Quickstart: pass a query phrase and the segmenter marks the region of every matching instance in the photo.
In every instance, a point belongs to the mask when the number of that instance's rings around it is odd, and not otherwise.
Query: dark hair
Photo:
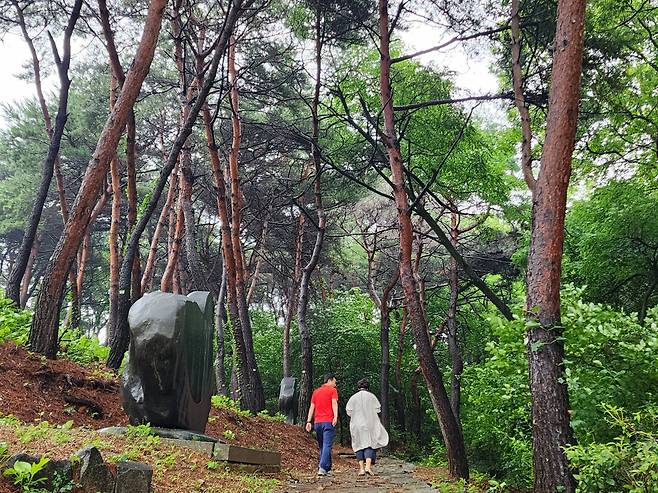
[[[363,389],[368,390],[369,388],[369,382],[368,378],[363,378],[357,382],[357,390],[359,390]]]
[[[323,377],[323,382],[326,383],[330,380],[333,379],[335,379],[335,374],[333,373],[325,373]]]

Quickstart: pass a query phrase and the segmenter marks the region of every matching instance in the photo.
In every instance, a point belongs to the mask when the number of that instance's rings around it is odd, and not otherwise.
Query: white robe
[[[381,406],[376,396],[365,390],[360,390],[349,399],[346,406],[346,412],[351,419],[350,424],[352,447],[355,452],[369,447],[374,449],[378,449],[388,445],[389,439],[388,433],[381,423],[378,414],[381,410]]]

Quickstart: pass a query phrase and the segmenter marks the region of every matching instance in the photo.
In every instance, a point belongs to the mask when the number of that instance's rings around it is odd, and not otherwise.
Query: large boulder
[[[149,422],[153,426],[185,429],[204,433],[210,409],[210,400],[214,387],[213,356],[213,339],[214,305],[210,293],[197,291],[186,296],[160,292],[148,293],[132,306],[129,313],[131,340],[123,378],[122,395],[124,408],[132,425]]]

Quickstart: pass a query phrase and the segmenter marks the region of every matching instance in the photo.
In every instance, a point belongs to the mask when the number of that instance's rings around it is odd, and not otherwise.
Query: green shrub
[[[481,364],[466,365],[463,375],[462,424],[467,446],[473,465],[490,475],[501,478],[518,487],[530,487],[532,483],[531,413],[531,402],[527,371],[526,349],[524,343],[525,324],[523,320],[507,321],[495,317],[490,320],[494,341],[486,343],[487,359]]]
[[[603,404],[602,408],[605,413],[605,422],[621,433],[610,442],[571,446],[566,449],[567,456],[577,472],[575,476],[578,481],[578,492],[585,493],[619,492],[640,493],[658,491],[658,427],[658,408],[649,408],[642,412],[637,412],[630,415],[621,408]]]
[[[97,336],[89,337],[83,334],[79,331],[72,331],[67,337],[63,339],[60,349],[60,353],[70,360],[82,365],[87,365],[98,362],[102,362],[107,359],[109,352],[109,346],[101,346]]]
[[[19,345],[23,345],[27,342],[31,321],[32,315],[30,311],[18,309],[12,306],[12,301],[0,295],[0,343],[11,341]]]
[[[227,409],[232,411],[236,414],[240,416],[249,416],[251,415],[250,411],[246,410],[242,410],[237,402],[224,395],[215,395],[211,397],[211,403],[213,407],[220,409]]]
[[[565,372],[568,385],[571,411],[571,423],[578,443],[585,447],[590,444],[603,455],[609,453],[609,443],[617,443],[621,436],[618,429],[609,425],[603,403],[625,409],[630,414],[637,413],[648,405],[658,409],[658,397],[654,391],[658,386],[658,327],[655,310],[650,313],[643,326],[638,324],[636,316],[614,310],[604,305],[582,302],[582,289],[567,286],[562,289],[562,319],[566,347]],[[492,339],[485,346],[487,355],[481,363],[467,364],[462,375],[462,426],[472,464],[514,486],[527,487],[531,486],[532,463],[531,403],[527,372],[526,347],[524,341],[527,326],[522,318],[509,322],[495,315],[488,318]]]
[[[96,336],[88,337],[79,330],[74,330],[63,333],[59,355],[82,365],[87,365],[106,360],[109,352],[109,347],[101,346]],[[28,339],[32,316],[32,311],[18,309],[12,306],[11,300],[4,298],[0,293],[0,343],[9,341],[19,345],[25,345]]]

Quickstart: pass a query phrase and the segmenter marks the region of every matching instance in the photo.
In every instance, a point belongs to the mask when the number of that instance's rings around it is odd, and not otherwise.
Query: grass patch
[[[58,426],[51,425],[46,422],[36,423],[23,423],[12,417],[0,417],[0,443],[4,450],[3,457],[20,452],[43,456],[49,459],[69,458],[78,450],[91,443],[98,448],[106,461],[135,460],[150,464],[154,468],[153,489],[159,493],[177,493],[181,491],[192,493],[227,493],[231,492],[266,493],[275,491],[279,484],[277,477],[246,474],[229,470],[202,453],[178,448],[160,441],[159,437],[152,435],[148,425],[131,427],[125,437],[103,434],[84,427],[77,428],[68,423]]]

